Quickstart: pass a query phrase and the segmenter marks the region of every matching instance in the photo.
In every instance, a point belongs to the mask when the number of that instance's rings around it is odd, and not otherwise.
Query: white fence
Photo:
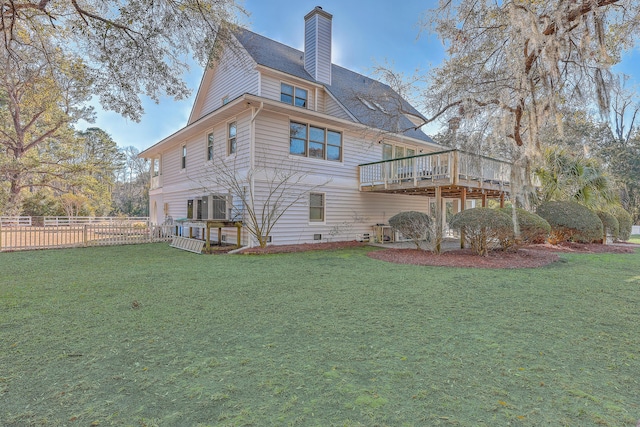
[[[636,225],[632,226],[632,234],[636,235],[640,235],[640,225]]]
[[[28,216],[0,216],[0,227],[19,226],[32,226],[32,217]]]
[[[49,216],[39,217],[37,218],[42,218],[42,225],[47,226],[73,225],[90,224],[105,224],[120,225],[139,222],[146,222],[150,219],[147,217],[95,217],[81,216],[71,217]]]
[[[159,225],[153,225],[143,218],[137,218],[126,223],[117,218],[120,221],[81,224],[68,222],[64,225],[18,225],[4,226],[0,222],[0,252],[9,251],[61,248],[135,244],[165,241],[170,241],[175,231],[175,226]]]

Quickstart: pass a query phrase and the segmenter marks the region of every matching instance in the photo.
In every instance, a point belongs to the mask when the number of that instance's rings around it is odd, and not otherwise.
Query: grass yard
[[[197,255],[169,248],[167,244],[144,245],[0,254],[0,426],[19,426],[607,426],[635,426],[640,416],[640,254],[562,254],[559,263],[533,270],[489,270],[395,265],[367,258],[368,248],[262,256]]]

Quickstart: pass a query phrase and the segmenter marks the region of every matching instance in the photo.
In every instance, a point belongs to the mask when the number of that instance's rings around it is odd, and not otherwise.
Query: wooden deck
[[[511,165],[506,162],[457,150],[449,150],[440,152],[432,153],[359,165],[360,191],[417,195],[432,197],[467,199],[477,199],[494,198],[503,200],[510,192]]]

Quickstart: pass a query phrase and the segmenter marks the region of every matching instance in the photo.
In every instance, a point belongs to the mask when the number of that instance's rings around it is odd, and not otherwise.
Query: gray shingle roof
[[[434,142],[420,130],[415,129],[413,123],[402,113],[406,113],[419,117],[424,117],[419,112],[387,85],[375,80],[332,63],[332,85],[324,85],[329,92],[362,124],[385,131],[402,133],[407,136],[428,142]],[[237,39],[258,64],[316,83],[309,73],[304,68],[303,52],[245,29],[239,29],[236,33]],[[364,99],[373,109],[366,105]]]

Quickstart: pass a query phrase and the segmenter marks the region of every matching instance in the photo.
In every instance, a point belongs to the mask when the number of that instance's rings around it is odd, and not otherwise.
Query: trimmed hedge
[[[619,222],[616,217],[612,214],[608,212],[602,211],[597,211],[596,213],[602,222],[603,224],[603,239],[606,239],[606,236],[610,235],[614,240],[619,238]],[[602,242],[606,244],[606,240]]]
[[[615,216],[619,223],[619,240],[624,241],[628,241],[631,235],[633,223],[633,218],[622,206],[617,206],[611,209],[611,213]]]
[[[389,223],[392,228],[400,232],[403,236],[412,240],[418,249],[421,249],[420,244],[421,240],[431,240],[431,230],[432,220],[426,213],[415,211],[407,211],[405,212],[401,212],[390,218]]]
[[[516,215],[520,232],[520,239],[521,243],[525,244],[544,243],[548,237],[551,231],[551,227],[547,220],[536,214],[520,208],[516,208]],[[512,207],[506,207],[499,210],[512,217]]]
[[[454,215],[451,219],[449,224],[451,228],[464,234],[465,240],[476,254],[486,256],[490,247],[494,246],[493,243],[501,244],[503,242],[513,240],[513,226],[511,217],[497,209],[485,208],[480,207],[462,211]]]
[[[552,229],[550,239],[553,243],[565,241],[570,241],[582,243],[589,243],[601,240],[603,235],[603,224],[596,213],[581,205],[575,202],[567,201],[554,201],[541,204],[537,209],[537,214],[549,222]]]

